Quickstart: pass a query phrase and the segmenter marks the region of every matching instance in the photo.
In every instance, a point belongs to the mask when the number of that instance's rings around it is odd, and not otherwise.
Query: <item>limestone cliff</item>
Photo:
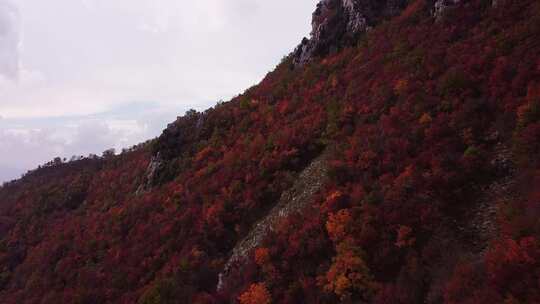
[[[387,0],[383,1],[361,0],[322,0],[313,14],[312,29],[309,39],[305,38],[295,51],[293,55],[293,61],[296,66],[300,66],[310,61],[313,57],[322,56],[336,51],[343,46],[353,43],[359,35],[367,31],[381,21],[385,19],[398,14],[402,9],[406,7],[408,0]]]

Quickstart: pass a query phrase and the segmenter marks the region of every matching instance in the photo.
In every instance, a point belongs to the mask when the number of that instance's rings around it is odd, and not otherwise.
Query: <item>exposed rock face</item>
[[[460,214],[452,217],[443,217],[442,223],[438,229],[432,236],[431,245],[448,253],[441,256],[441,260],[431,261],[440,265],[454,265],[461,262],[455,252],[464,252],[467,259],[479,264],[483,263],[485,255],[491,243],[500,237],[500,225],[497,221],[501,204],[519,200],[518,189],[516,178],[517,169],[514,163],[511,149],[500,141],[496,132],[485,139],[495,146],[493,153],[490,157],[490,163],[493,169],[493,182],[478,189],[478,197],[471,202]],[[445,269],[437,268],[432,268],[430,276],[435,279],[424,303],[430,304],[441,303],[445,291],[439,286],[446,286],[447,280],[444,276]]]
[[[164,183],[173,179],[175,174],[174,160],[180,157],[193,154],[197,149],[193,144],[203,139],[208,139],[214,126],[205,126],[206,118],[206,114],[197,112],[194,110],[189,110],[184,116],[178,117],[176,121],[168,125],[156,142],[153,148],[153,155],[147,169],[144,180],[137,190],[136,194],[140,194],[148,191],[153,187]]]
[[[289,216],[306,208],[311,201],[313,195],[317,193],[325,183],[327,179],[328,171],[327,161],[331,151],[327,149],[318,157],[309,164],[300,174],[294,185],[288,190],[282,193],[279,201],[264,218],[254,225],[252,229],[244,239],[235,246],[223,270],[219,275],[217,289],[219,291],[228,285],[230,271],[234,268],[241,268],[243,264],[253,251],[260,246],[265,237],[272,231],[279,222]]]
[[[313,14],[312,27],[312,31],[309,39],[305,38],[295,51],[293,57],[293,62],[296,66],[300,66],[310,61],[313,57],[322,56],[332,52],[346,45],[353,43],[359,35],[366,32],[370,27],[374,26],[382,20],[389,17],[397,15],[407,4],[409,0],[385,0],[381,1],[367,0],[322,0],[317,6],[316,10]]]
[[[490,162],[494,169],[497,177],[493,182],[483,190],[483,196],[476,206],[471,209],[473,215],[468,227],[466,227],[467,231],[474,234],[474,249],[483,255],[487,249],[490,242],[498,236],[497,212],[498,208],[501,203],[515,201],[517,197],[515,174],[516,168],[514,163],[511,149],[500,141],[495,148],[494,156]]]
[[[353,0],[343,0],[343,6],[345,10],[346,15],[350,17],[347,23],[347,30],[346,28],[347,33],[357,33],[360,31],[365,31],[367,25],[367,21],[365,17],[358,11]]]
[[[438,20],[444,16],[445,12],[449,9],[455,6],[461,2],[461,0],[437,0],[434,4],[432,12],[433,17],[434,17]]]
[[[157,174],[157,173],[162,166],[163,165],[163,161],[161,157],[161,154],[159,152],[154,156],[152,157],[150,162],[147,168],[144,181],[138,188],[136,192],[137,195],[141,194],[151,189],[154,184],[155,178]]]

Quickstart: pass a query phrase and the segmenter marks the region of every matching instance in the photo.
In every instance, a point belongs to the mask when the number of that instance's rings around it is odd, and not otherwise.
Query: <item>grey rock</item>
[[[318,3],[316,11],[313,13],[312,26],[312,30],[310,34],[310,38],[305,38],[297,48],[293,54],[293,64],[296,66],[301,66],[309,62],[315,57],[325,55],[342,47],[354,43],[360,34],[365,33],[374,26],[384,19],[399,14],[409,1],[407,0],[385,0],[381,1],[367,0],[323,0]]]
[[[225,265],[223,271],[219,274],[217,288],[218,292],[228,285],[228,279],[230,272],[233,268],[241,268],[252,252],[257,248],[261,246],[262,242],[269,233],[274,230],[278,223],[292,215],[303,210],[308,207],[314,194],[316,194],[326,182],[328,174],[327,160],[330,154],[329,150],[326,150],[317,158],[310,163],[299,175],[293,186],[282,194],[276,205],[271,209],[267,215],[254,225],[252,229],[243,240],[240,241],[233,249],[228,260]]]
[[[162,166],[163,165],[163,161],[161,157],[161,155],[158,151],[158,153],[152,157],[146,171],[144,181],[138,188],[135,195],[139,195],[148,191],[151,189],[154,183],[154,180],[157,174],[157,173]]]
[[[461,0],[437,0],[434,4],[432,11],[432,15],[436,20],[440,20],[448,10],[449,9],[455,6],[461,2]]]

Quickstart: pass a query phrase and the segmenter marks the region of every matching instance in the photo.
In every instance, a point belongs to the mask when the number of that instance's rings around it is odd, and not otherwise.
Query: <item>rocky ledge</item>
[[[312,19],[312,30],[309,38],[304,38],[292,55],[294,67],[303,66],[314,58],[324,56],[337,51],[344,46],[353,45],[359,37],[384,20],[400,14],[412,0],[321,0],[318,4]],[[458,8],[467,2],[462,0],[427,0],[434,21],[440,21],[448,11]],[[501,0],[491,0],[491,6],[496,8]]]
[[[295,66],[301,66],[307,63],[314,57],[323,56],[336,51],[343,46],[353,43],[361,34],[367,31],[382,20],[396,15],[407,6],[409,0],[384,0],[380,1],[368,0],[321,0],[313,14],[312,29],[309,40],[306,37],[293,53],[293,62]]]

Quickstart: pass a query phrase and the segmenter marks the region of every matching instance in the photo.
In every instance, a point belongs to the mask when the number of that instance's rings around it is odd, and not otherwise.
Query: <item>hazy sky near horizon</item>
[[[302,37],[309,35],[311,15],[318,0],[200,0],[192,1],[158,0],[0,0],[0,182],[13,178],[57,156],[66,157],[96,153],[112,147],[120,149],[157,136],[166,125],[191,107],[200,110],[213,106],[218,100],[226,100],[255,84],[301,41]]]

